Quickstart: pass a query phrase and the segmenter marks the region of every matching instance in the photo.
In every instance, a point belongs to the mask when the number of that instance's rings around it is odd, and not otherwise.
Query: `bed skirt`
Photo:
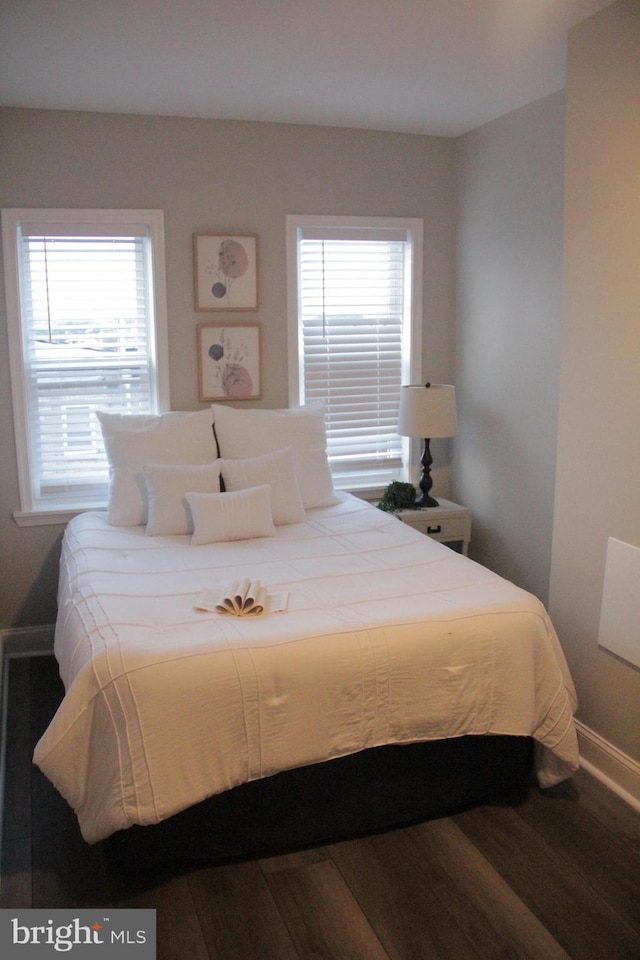
[[[110,857],[128,869],[150,869],[170,863],[202,861],[222,862],[236,859],[281,854],[329,842],[335,842],[452,813],[485,802],[522,803],[531,782],[533,767],[533,741],[527,737],[499,736],[465,736],[459,738],[404,745],[385,746],[246,783],[208,799],[156,825],[130,827],[102,841]]]

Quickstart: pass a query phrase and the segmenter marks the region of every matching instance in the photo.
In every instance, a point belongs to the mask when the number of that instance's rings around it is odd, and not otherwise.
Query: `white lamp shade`
[[[457,432],[457,418],[455,396],[455,388],[451,385],[442,384],[426,385],[406,385],[401,387],[398,429],[398,434],[402,436],[425,438],[441,438],[455,436]]]

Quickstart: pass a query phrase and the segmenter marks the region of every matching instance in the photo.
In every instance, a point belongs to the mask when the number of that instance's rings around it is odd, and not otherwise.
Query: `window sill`
[[[81,513],[93,510],[102,511],[106,509],[106,503],[95,503],[68,509],[37,510],[33,511],[15,511],[12,516],[18,527],[29,527],[51,525],[66,525],[72,518]],[[385,486],[358,487],[346,485],[342,487],[336,484],[336,489],[350,493],[359,498],[371,502],[377,502],[383,497]]]
[[[354,496],[369,502],[376,502],[383,498],[385,487],[372,487],[370,488],[340,487],[335,487],[343,492],[348,492]]]
[[[81,513],[91,510],[105,510],[105,504],[97,504],[71,509],[63,509],[32,511],[15,511],[12,516],[19,527],[30,527],[44,525],[66,525],[72,518]]]

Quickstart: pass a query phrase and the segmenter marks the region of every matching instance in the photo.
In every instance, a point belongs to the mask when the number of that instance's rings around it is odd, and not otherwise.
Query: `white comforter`
[[[208,796],[252,779],[379,745],[478,734],[532,735],[535,739],[537,776],[544,787],[569,776],[579,764],[574,723],[575,693],[558,640],[544,608],[533,596],[358,499],[346,495],[337,506],[309,511],[306,523],[278,527],[275,538],[192,547],[188,537],[146,537],[143,528],[111,528],[100,513],[82,514],[69,524],[63,546],[55,649],[66,691],[63,703],[36,748],[34,760],[76,811],[84,838],[92,843],[132,824],[156,823]],[[194,605],[203,588],[225,588],[239,575],[259,579],[271,589],[289,589],[288,610],[251,619],[197,611]]]

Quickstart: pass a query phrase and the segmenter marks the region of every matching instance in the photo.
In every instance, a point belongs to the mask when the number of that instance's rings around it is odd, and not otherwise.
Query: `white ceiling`
[[[0,0],[0,104],[12,106],[323,124],[455,136],[564,87],[567,28],[609,5],[612,0]]]

